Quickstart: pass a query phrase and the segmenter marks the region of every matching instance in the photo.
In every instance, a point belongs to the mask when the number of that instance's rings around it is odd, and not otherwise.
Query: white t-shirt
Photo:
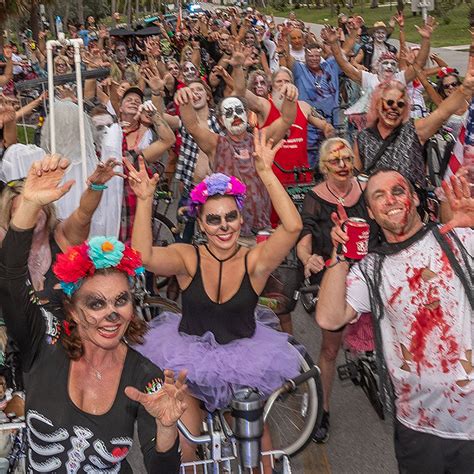
[[[305,63],[305,51],[303,47],[301,50],[295,50],[290,46],[290,54],[296,61],[300,62]]]
[[[444,438],[474,440],[474,377],[473,362],[474,316],[469,303],[466,292],[432,233],[428,231],[424,237],[407,248],[385,258],[382,269],[380,293],[384,307],[384,318],[380,321],[385,360],[396,394],[396,415],[399,421],[409,428]],[[347,279],[347,303],[359,313],[371,311],[368,287],[358,264],[352,267]],[[474,248],[474,232],[470,229],[461,229],[456,232],[471,256]]]

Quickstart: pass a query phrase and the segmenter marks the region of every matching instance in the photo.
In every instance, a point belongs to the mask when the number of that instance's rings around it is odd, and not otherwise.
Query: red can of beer
[[[362,259],[368,252],[368,246],[370,230],[370,226],[364,219],[352,217],[345,221],[343,225],[343,230],[347,233],[349,240],[342,246],[343,248],[344,256],[349,259],[358,260]]]
[[[257,244],[258,244],[267,240],[270,236],[271,235],[269,231],[258,231],[256,236],[256,240]]]

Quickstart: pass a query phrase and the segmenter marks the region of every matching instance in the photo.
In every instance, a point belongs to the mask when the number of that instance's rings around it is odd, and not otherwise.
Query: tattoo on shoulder
[[[316,118],[321,119],[323,119],[322,115],[320,114],[314,106],[312,106],[311,109],[311,115]]]

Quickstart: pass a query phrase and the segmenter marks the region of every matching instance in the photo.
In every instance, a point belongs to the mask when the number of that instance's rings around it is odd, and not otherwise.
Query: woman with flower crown
[[[177,244],[166,247],[152,247],[151,220],[153,192],[159,176],[149,178],[142,160],[138,171],[126,162],[130,172],[131,185],[138,198],[136,218],[132,236],[132,245],[141,252],[145,267],[154,273],[165,276],[176,275],[182,292],[182,318],[166,313],[155,319],[140,351],[154,362],[160,361],[174,370],[188,369],[188,386],[191,394],[186,401],[189,408],[183,416],[183,421],[192,432],[199,433],[202,416],[199,406],[199,400],[211,411],[228,405],[236,388],[251,386],[257,388],[267,396],[289,378],[299,374],[299,359],[295,349],[288,344],[288,335],[269,328],[255,321],[254,313],[259,297],[271,272],[282,262],[296,242],[302,228],[300,215],[272,170],[273,158],[283,143],[273,146],[273,140],[266,141],[265,131],[254,131],[255,152],[253,157],[258,175],[268,192],[281,223],[269,239],[250,250],[239,246],[238,239],[243,222],[241,211],[244,202],[245,185],[236,178],[217,173],[210,176],[192,190],[190,208],[197,217],[198,225],[207,238],[207,243],[196,247],[186,244]],[[182,442],[184,459],[192,459],[195,448]],[[264,448],[270,446],[267,432],[263,440]]]
[[[0,270],[0,297],[4,306],[4,316],[8,331],[20,348],[26,391],[26,421],[29,441],[28,464],[30,472],[132,472],[127,457],[133,442],[134,425],[137,421],[140,444],[148,472],[168,474],[179,471],[180,461],[176,423],[186,408],[184,398],[186,394],[185,372],[181,372],[175,381],[173,372],[160,369],[128,345],[141,343],[147,328],[145,323],[135,315],[132,291],[134,276],[143,272],[140,254],[113,238],[95,237],[58,255],[53,270],[65,294],[63,329],[57,344],[51,344],[45,336],[45,322],[33,297],[33,290],[28,278],[28,257],[38,216],[43,208],[66,194],[75,182],[62,183],[69,161],[54,154],[34,163],[25,181],[22,196],[3,241],[4,265]]]

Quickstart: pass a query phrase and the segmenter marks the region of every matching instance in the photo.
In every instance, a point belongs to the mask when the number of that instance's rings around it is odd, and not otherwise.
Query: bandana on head
[[[226,175],[221,173],[214,173],[206,178],[200,183],[194,187],[190,194],[190,214],[196,216],[200,207],[206,202],[209,197],[216,195],[226,195],[234,197],[239,210],[241,210],[243,206],[246,190],[245,184],[235,177]]]
[[[140,255],[137,251],[119,241],[114,237],[102,237],[98,236],[90,239],[89,241],[77,246],[69,247],[66,253],[57,255],[56,261],[53,267],[53,272],[60,282],[60,286],[65,294],[70,296],[80,288],[84,278],[94,275],[95,271],[99,269],[114,268],[126,274],[130,277],[134,277],[144,273]]]
[[[437,74],[438,78],[442,79],[443,78],[449,75],[457,75],[459,74],[457,69],[448,67],[442,67],[438,72]]]

